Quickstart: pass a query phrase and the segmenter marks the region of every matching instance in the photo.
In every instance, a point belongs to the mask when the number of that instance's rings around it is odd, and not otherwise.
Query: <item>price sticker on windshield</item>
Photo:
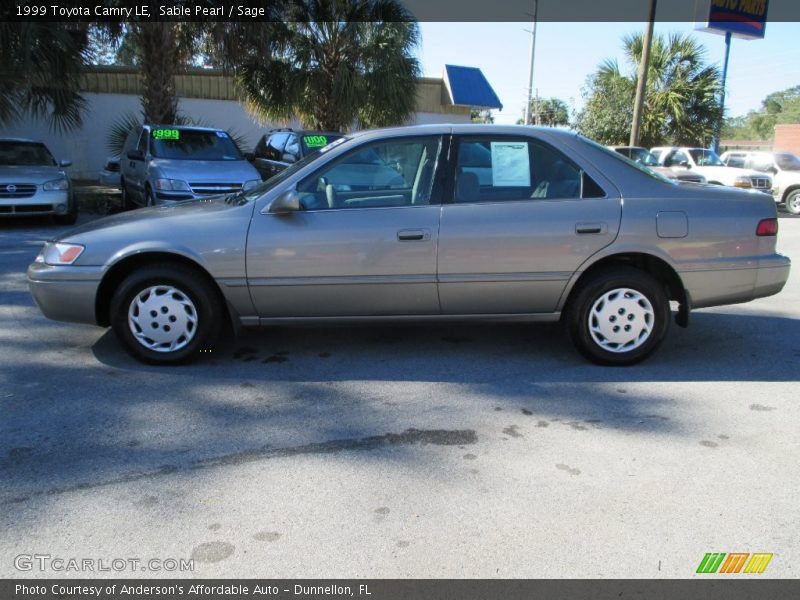
[[[179,130],[175,129],[155,129],[151,132],[154,139],[169,140],[179,140],[180,134]]]
[[[314,135],[312,136],[304,136],[303,139],[304,144],[309,148],[320,148],[325,146],[328,144],[328,140],[327,136],[319,135]]]

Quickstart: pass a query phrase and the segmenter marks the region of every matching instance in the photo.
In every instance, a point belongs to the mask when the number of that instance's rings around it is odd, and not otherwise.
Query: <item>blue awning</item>
[[[445,81],[453,104],[484,109],[502,109],[503,105],[480,69],[472,67],[445,65]]]

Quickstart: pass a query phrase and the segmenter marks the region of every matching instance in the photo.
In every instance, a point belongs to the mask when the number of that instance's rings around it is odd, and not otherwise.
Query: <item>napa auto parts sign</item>
[[[764,38],[767,16],[768,0],[699,0],[697,4],[696,20],[698,29],[706,30],[710,32],[724,34],[730,32],[732,36],[747,39],[760,39]]]

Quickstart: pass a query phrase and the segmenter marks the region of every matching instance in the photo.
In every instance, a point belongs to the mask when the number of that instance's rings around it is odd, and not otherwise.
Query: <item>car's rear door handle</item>
[[[607,231],[607,224],[602,222],[591,222],[587,223],[577,223],[575,228],[576,234],[605,234]]]
[[[404,229],[397,232],[397,237],[399,241],[425,241],[430,239],[430,231],[427,229]]]

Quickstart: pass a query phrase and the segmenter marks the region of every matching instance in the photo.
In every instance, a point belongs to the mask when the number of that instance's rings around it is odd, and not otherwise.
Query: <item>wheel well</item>
[[[111,300],[116,289],[125,278],[136,269],[149,265],[170,263],[183,265],[193,270],[199,275],[205,278],[210,285],[216,290],[226,307],[226,317],[229,326],[233,324],[233,316],[224,296],[217,283],[207,271],[191,259],[175,254],[167,252],[150,252],[129,256],[116,263],[106,274],[100,284],[95,301],[95,312],[97,323],[102,326],[110,326],[110,308]]]
[[[723,185],[721,182],[712,180],[713,181],[708,181],[708,184],[711,185]]]
[[[785,202],[788,197],[791,193],[800,189],[800,185],[791,185],[785,190],[784,191],[781,200],[783,202]]]
[[[624,253],[609,256],[602,259],[593,264],[583,272],[572,288],[564,306],[567,307],[583,282],[597,272],[610,267],[622,265],[634,267],[646,272],[656,278],[665,288],[668,299],[678,301],[681,307],[677,321],[679,325],[684,326],[688,323],[688,312],[690,308],[686,291],[676,271],[665,261],[653,255],[641,253]]]

